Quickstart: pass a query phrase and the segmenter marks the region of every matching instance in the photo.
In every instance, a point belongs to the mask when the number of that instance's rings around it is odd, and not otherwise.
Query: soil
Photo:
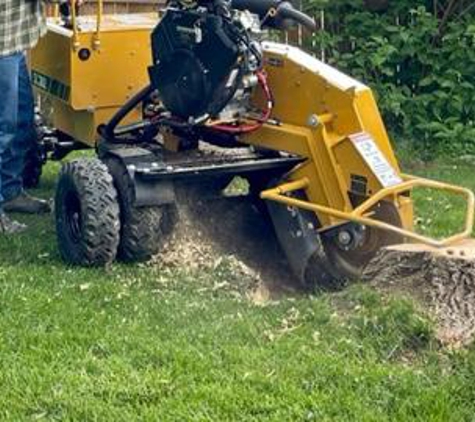
[[[224,261],[228,269],[230,281],[241,294],[246,296],[255,303],[260,305],[281,297],[296,294],[301,290],[289,267],[275,236],[271,223],[257,204],[256,199],[246,195],[225,196],[219,195],[210,196],[200,195],[200,189],[183,187],[177,190],[178,216],[177,224],[161,252],[155,259],[157,265],[185,269],[189,271],[202,270],[217,271]]]
[[[426,307],[434,318],[437,328],[437,337],[444,345],[455,348],[461,347],[472,343],[475,338],[475,241],[467,240],[453,247],[438,249],[420,245],[400,245],[384,248],[366,269],[363,279],[375,287],[389,293],[402,292],[416,299]]]

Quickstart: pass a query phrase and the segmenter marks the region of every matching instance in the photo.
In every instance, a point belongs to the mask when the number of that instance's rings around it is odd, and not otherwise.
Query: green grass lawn
[[[1,420],[154,421],[211,420],[222,421],[421,420],[450,421],[475,420],[475,349],[453,352],[441,350],[434,339],[431,324],[417,311],[412,303],[399,298],[385,299],[365,286],[354,286],[339,294],[289,297],[260,307],[213,286],[226,278],[226,272],[159,271],[151,267],[114,264],[109,270],[69,268],[61,262],[56,249],[53,219],[49,217],[21,218],[31,226],[27,233],[14,238],[0,238],[0,416]],[[443,235],[464,213],[455,202],[440,202],[439,195],[419,194],[418,201],[429,216],[421,222],[422,228]],[[440,165],[412,169],[419,173],[475,188],[474,168],[469,166]],[[51,196],[58,165],[49,165],[39,195]],[[434,221],[440,216],[442,208],[445,223]]]

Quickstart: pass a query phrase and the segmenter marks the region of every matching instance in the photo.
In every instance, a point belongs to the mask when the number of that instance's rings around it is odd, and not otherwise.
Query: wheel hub
[[[336,235],[335,238],[338,247],[344,251],[349,251],[357,248],[364,244],[366,235],[366,227],[358,225],[351,224],[342,229],[339,230]]]
[[[324,238],[324,244],[329,263],[337,275],[345,279],[355,279],[359,277],[362,271],[367,264],[375,255],[379,251],[381,247],[402,242],[401,236],[386,231],[354,224],[351,224],[342,229],[337,233],[328,233]],[[374,219],[388,223],[399,227],[402,225],[398,211],[394,204],[383,201],[376,206],[372,211]]]

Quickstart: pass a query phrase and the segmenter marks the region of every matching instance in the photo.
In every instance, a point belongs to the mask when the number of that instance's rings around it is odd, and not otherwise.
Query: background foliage
[[[304,0],[303,8],[314,14],[324,25],[311,39],[307,39],[308,46],[335,66],[372,86],[377,93],[380,106],[390,129],[399,139],[410,140],[423,157],[430,158],[439,154],[475,154],[475,5],[473,1],[451,0],[445,2],[426,0]]]

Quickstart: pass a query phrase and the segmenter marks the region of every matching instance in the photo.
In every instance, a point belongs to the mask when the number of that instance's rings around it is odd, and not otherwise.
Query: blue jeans
[[[35,140],[34,111],[34,99],[28,70],[24,53],[19,53],[0,58],[0,213],[3,203],[19,195],[22,191],[22,175],[26,153]]]

